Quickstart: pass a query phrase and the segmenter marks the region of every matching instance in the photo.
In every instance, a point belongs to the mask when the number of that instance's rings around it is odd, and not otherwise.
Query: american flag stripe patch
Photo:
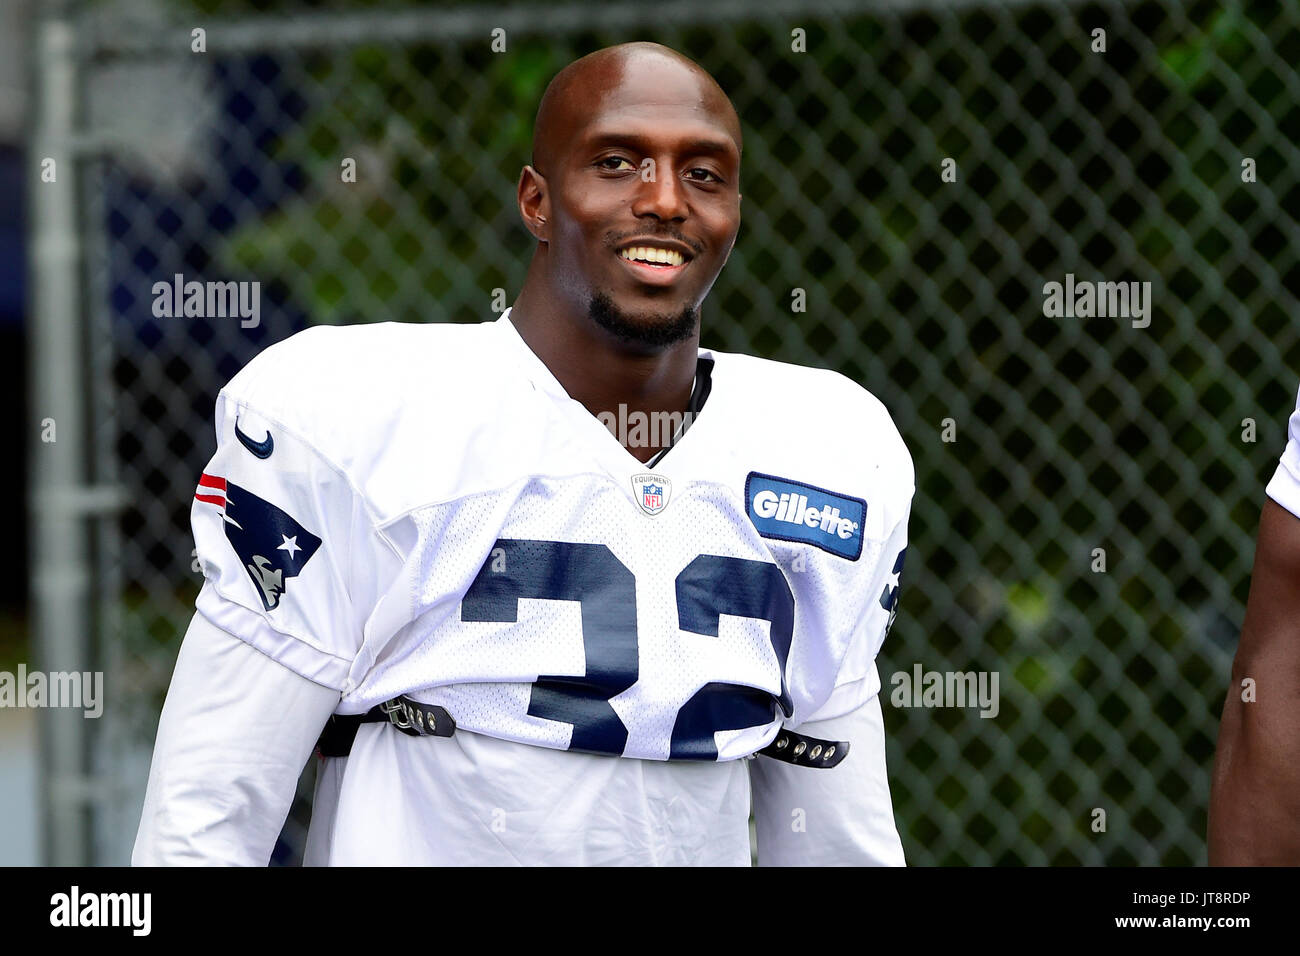
[[[226,495],[227,481],[223,478],[202,473],[195,496],[196,500],[225,507],[226,503]]]

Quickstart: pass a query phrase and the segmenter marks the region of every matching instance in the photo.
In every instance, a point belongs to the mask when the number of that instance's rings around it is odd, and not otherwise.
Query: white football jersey
[[[191,520],[206,581],[196,605],[203,617],[299,674],[341,692],[339,714],[360,714],[400,694],[446,708],[457,723],[457,738],[408,738],[383,723],[362,726],[350,757],[326,761],[312,832],[340,830],[340,815],[381,813],[374,788],[349,812],[346,797],[398,747],[436,762],[439,747],[474,745],[473,734],[526,746],[524,754],[570,751],[565,760],[624,758],[719,767],[767,746],[781,728],[848,714],[880,690],[874,662],[895,610],[914,480],[911,458],[882,404],[840,374],[704,349],[699,355],[713,361],[711,393],[691,427],[652,468],[635,459],[591,412],[572,399],[516,332],[507,313],[483,325],[395,324],[313,328],[265,350],[223,388],[215,409],[218,447],[198,486]],[[714,775],[719,800],[739,809],[734,775]],[[327,848],[316,862],[340,862]]]
[[[1289,418],[1288,440],[1273,476],[1266,488],[1266,492],[1272,499],[1298,517],[1300,517],[1300,393],[1297,394],[1297,407]]]

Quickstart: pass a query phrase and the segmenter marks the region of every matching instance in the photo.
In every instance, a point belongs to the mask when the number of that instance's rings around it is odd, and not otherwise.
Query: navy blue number
[[[541,676],[533,685],[527,714],[572,724],[571,750],[619,756],[625,750],[628,730],[608,701],[637,683],[639,670],[634,576],[605,545],[500,538],[463,599],[461,617],[464,621],[515,623],[520,598],[579,601],[586,668],[583,676]],[[784,676],[793,633],[794,597],[784,576],[775,563],[703,554],[691,562],[675,579],[680,626],[687,631],[717,638],[721,614],[765,620],[770,623],[770,638],[780,666],[781,693],[776,702],[788,717],[793,707]],[[701,689],[679,710],[672,737],[670,759],[716,760],[713,732],[765,725],[774,715],[772,694],[755,688],[713,681]]]
[[[605,545],[512,539],[500,539],[463,599],[461,619],[467,621],[516,623],[519,598],[579,601],[586,666],[584,676],[541,676],[533,685],[527,714],[573,724],[570,750],[619,755],[625,750],[628,730],[608,701],[636,683],[639,672],[634,576]]]
[[[886,636],[892,627],[897,614],[898,597],[901,584],[896,584],[891,587],[887,581],[880,598],[880,606],[889,613],[885,628]],[[896,582],[900,578],[904,565],[907,548],[905,547],[899,552],[892,570]]]
[[[784,678],[793,632],[795,601],[780,567],[768,562],[712,555],[699,555],[676,577],[676,595],[681,629],[718,638],[721,614],[764,620],[770,622],[770,639],[778,659],[781,677],[781,692],[777,701],[787,717],[792,713],[792,702]],[[700,689],[680,710],[673,730],[670,759],[717,760],[713,731],[734,730],[769,724],[774,714],[771,694],[755,688],[713,681]]]

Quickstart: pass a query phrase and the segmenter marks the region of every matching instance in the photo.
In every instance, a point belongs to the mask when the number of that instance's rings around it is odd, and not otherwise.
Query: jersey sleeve
[[[375,566],[371,528],[364,503],[345,477],[306,441],[275,418],[223,389],[217,400],[215,416],[217,450],[200,477],[190,514],[198,562],[206,579],[197,601],[197,611],[222,630],[237,637],[303,677],[347,693],[366,620],[374,600],[374,586],[363,569]]]
[[[266,865],[291,804],[300,772],[327,718],[338,702],[338,694],[285,668],[196,614],[184,639],[159,722],[141,819],[132,856],[132,865]]]
[[[1297,407],[1290,417],[1288,431],[1288,440],[1273,477],[1266,487],[1266,492],[1269,497],[1296,516],[1300,518],[1300,393],[1297,395]]]
[[[822,739],[851,740],[852,750],[842,763],[831,769],[800,767],[761,756],[751,761],[749,767],[759,866],[905,866],[904,852],[896,826],[888,780],[882,710],[878,694],[843,716],[808,723],[800,731]]]
[[[907,528],[910,502],[893,523],[888,534],[879,545],[863,579],[865,611],[856,624],[837,672],[833,689],[828,699],[805,719],[809,722],[835,718],[857,710],[879,692],[881,686],[875,662],[895,618],[907,548]],[[788,723],[792,730],[800,724]]]

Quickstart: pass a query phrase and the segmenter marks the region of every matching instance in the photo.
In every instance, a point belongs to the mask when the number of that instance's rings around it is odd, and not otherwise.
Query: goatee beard
[[[599,326],[625,344],[646,348],[658,349],[677,344],[688,339],[695,333],[700,318],[697,308],[687,306],[677,315],[655,315],[646,320],[635,320],[619,310],[608,293],[600,292],[592,297],[589,307],[589,317]]]

